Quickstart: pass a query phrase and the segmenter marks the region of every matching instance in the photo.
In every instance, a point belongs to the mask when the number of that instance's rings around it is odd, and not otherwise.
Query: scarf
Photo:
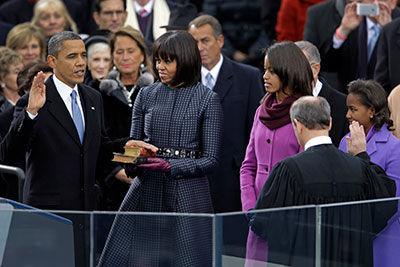
[[[290,115],[289,113],[292,103],[302,96],[301,94],[297,94],[287,97],[282,101],[280,103],[276,103],[275,94],[269,94],[266,98],[261,107],[259,118],[262,123],[267,127],[272,130],[279,128],[289,123],[290,123]]]

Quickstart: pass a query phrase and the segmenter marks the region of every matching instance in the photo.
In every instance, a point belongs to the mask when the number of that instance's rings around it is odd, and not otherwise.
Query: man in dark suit
[[[321,54],[322,62],[321,60],[322,71],[337,72],[338,85],[337,89],[347,94],[346,87],[349,82],[358,78],[372,79],[373,77],[376,64],[376,43],[381,28],[392,20],[400,15],[400,10],[396,5],[396,0],[376,0],[372,2],[379,6],[380,11],[379,16],[361,16],[356,13],[358,1],[346,1],[349,3],[345,7],[343,16],[339,13],[342,9],[338,8],[338,3],[343,0],[333,0],[315,5],[308,10],[306,24],[304,34],[304,39],[311,42],[317,46]],[[368,0],[362,0],[361,3],[372,3]]]
[[[346,101],[346,95],[345,95],[334,89],[322,78],[318,77],[321,68],[320,63],[321,60],[319,52],[316,46],[311,43],[307,41],[299,41],[295,43],[303,52],[310,63],[313,74],[314,79],[313,84],[313,96],[321,96],[325,98],[328,102],[331,108],[332,126],[331,130],[329,131],[329,135],[331,138],[334,145],[338,147],[342,138],[348,133],[348,121],[346,117],[347,110]]]
[[[217,213],[224,212],[241,211],[239,176],[239,169],[243,160],[253,121],[254,114],[264,93],[261,81],[261,76],[259,72],[256,68],[235,62],[226,57],[221,55],[221,50],[224,44],[224,38],[221,32],[221,25],[214,17],[207,15],[203,15],[198,17],[189,23],[189,32],[197,42],[202,61],[202,83],[206,86],[218,93],[223,110],[224,116],[223,141],[220,164],[217,170],[213,175],[209,176],[209,180],[213,202],[214,210]]]
[[[290,110],[290,116],[296,136],[304,151],[294,156],[287,158],[275,165],[257,200],[256,209],[263,209],[299,205],[322,204],[394,197],[396,190],[395,184],[380,167],[370,162],[366,149],[366,140],[364,130],[355,120],[350,126],[351,136],[348,140],[348,150],[350,154],[342,152],[332,145],[328,132],[331,126],[330,109],[329,105],[325,99],[321,97],[305,96],[294,102]],[[364,204],[323,207],[320,214],[321,252],[321,266],[373,266],[372,249],[372,243],[375,235],[384,228],[388,220],[395,212],[397,208],[397,201]],[[315,223],[317,215],[314,208],[303,208],[256,214],[251,226],[252,230],[260,237],[266,239],[268,243],[268,262],[280,264],[287,266],[314,266],[316,253],[315,239],[316,227]]]
[[[397,18],[390,23],[383,27],[378,44],[377,61],[374,77],[374,79],[380,83],[384,88],[389,95],[393,88],[400,84],[400,69],[398,65],[400,57],[400,18]]]
[[[44,83],[45,75],[41,71],[34,79],[30,93],[22,97],[17,103],[13,121],[9,131],[1,144],[0,161],[10,165],[18,161],[26,155],[26,178],[23,197],[24,203],[43,209],[60,210],[85,210],[89,211],[95,209],[96,191],[95,173],[99,155],[110,160],[113,151],[120,151],[127,138],[112,142],[106,137],[103,121],[103,111],[101,95],[96,90],[81,84],[84,77],[86,65],[86,52],[84,43],[79,36],[71,32],[62,32],[52,37],[48,43],[48,63],[54,70],[54,74]],[[74,223],[76,266],[88,266],[88,247],[85,243],[85,220],[81,215],[62,216],[69,217]]]

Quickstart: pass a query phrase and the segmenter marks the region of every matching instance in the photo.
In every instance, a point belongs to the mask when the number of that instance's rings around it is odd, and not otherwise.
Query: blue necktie
[[[211,73],[208,73],[205,78],[206,78],[206,86],[210,89],[212,90],[213,88],[212,80],[212,76]]]
[[[76,91],[73,90],[71,94],[72,112],[73,120],[77,130],[81,143],[83,143],[84,131],[84,126],[82,117],[81,112],[79,106],[77,102],[76,95]]]
[[[369,37],[368,46],[368,62],[369,62],[373,52],[374,48],[379,37],[380,31],[380,30],[379,26],[375,24],[372,28],[372,32],[370,39]]]

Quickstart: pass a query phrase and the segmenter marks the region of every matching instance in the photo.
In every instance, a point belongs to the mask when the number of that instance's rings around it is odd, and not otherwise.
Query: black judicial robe
[[[319,145],[310,148],[303,152],[282,161],[275,166],[261,192],[255,208],[260,209],[301,205],[356,201],[380,198],[395,197],[395,184],[380,167],[370,162],[368,155],[364,152],[354,157],[337,149],[332,145]],[[378,232],[384,228],[388,219],[397,211],[397,201],[350,205],[341,205],[336,207],[322,208],[321,217],[321,266],[373,266],[372,240]],[[256,213],[251,229],[259,236],[268,241],[268,262],[282,264],[286,266],[315,266],[315,242],[316,208],[309,208],[261,213]]]

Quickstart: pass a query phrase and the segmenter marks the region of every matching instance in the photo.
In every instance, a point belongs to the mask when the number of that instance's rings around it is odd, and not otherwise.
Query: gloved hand
[[[138,170],[137,165],[136,165],[129,163],[126,163],[122,164],[122,165],[125,170],[125,172],[127,176],[132,178],[136,177],[137,173]]]
[[[153,158],[151,157],[147,159],[147,163],[138,165],[136,166],[139,168],[147,169],[148,170],[161,172],[165,173],[169,173],[171,169],[170,163],[167,161],[163,159],[159,158]]]

